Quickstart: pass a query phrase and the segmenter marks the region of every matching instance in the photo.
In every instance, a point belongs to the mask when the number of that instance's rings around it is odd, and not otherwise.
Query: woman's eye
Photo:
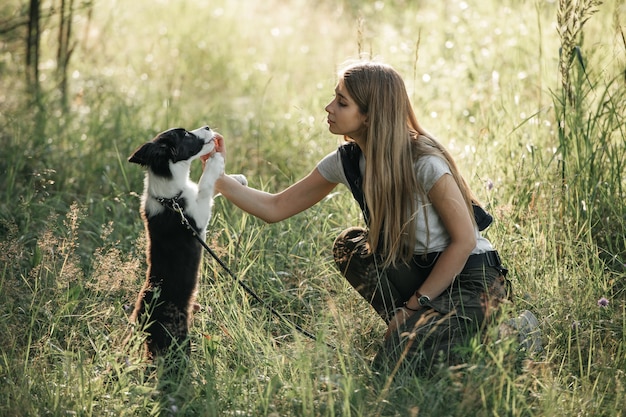
[[[347,107],[348,105],[349,104],[343,101],[342,102],[342,97],[341,97],[336,94],[332,96],[333,101],[335,101],[339,107]]]

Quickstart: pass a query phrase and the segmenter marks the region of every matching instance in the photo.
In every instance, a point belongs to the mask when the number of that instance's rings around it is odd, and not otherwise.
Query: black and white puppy
[[[139,294],[131,318],[146,334],[146,348],[148,357],[164,356],[170,349],[181,347],[184,352],[189,353],[190,345],[188,338],[190,311],[194,300],[202,254],[202,246],[189,228],[181,222],[181,213],[176,211],[179,206],[192,228],[204,240],[208,223],[211,217],[215,182],[225,169],[223,155],[216,153],[216,134],[208,127],[202,127],[193,131],[177,128],[160,133],[151,141],[140,146],[129,158],[129,162],[138,164],[146,168],[144,188],[141,204],[141,212],[147,235],[147,271],[146,280]],[[197,184],[190,180],[190,168],[193,161],[202,157],[207,159],[202,176]]]

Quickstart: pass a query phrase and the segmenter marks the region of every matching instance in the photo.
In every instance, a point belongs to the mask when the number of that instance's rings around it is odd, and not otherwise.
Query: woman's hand
[[[215,147],[213,151],[208,154],[204,155],[200,157],[202,164],[202,169],[204,170],[206,163],[206,161],[217,153],[221,153],[225,160],[226,158],[226,152],[223,135],[222,137],[219,133],[214,133],[214,139]]]
[[[215,151],[223,154],[224,158],[225,156],[226,152],[223,135],[222,137],[219,133],[215,133],[214,137],[215,143]]]
[[[399,307],[401,308],[396,309],[395,313],[389,323],[388,328],[384,336],[385,341],[404,324],[408,318],[412,316],[415,312],[407,309],[403,307]]]

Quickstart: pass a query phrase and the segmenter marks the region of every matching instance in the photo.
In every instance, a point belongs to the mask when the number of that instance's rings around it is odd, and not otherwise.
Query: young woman
[[[394,365],[400,358],[419,370],[428,370],[437,362],[456,363],[459,359],[455,348],[484,327],[502,302],[509,298],[506,271],[489,241],[480,234],[474,211],[487,215],[479,208],[450,155],[441,144],[419,125],[401,77],[392,67],[379,63],[368,62],[350,65],[341,72],[333,100],[325,108],[331,133],[344,136],[346,143],[322,159],[311,173],[283,191],[273,194],[246,187],[228,176],[221,176],[215,188],[241,209],[268,222],[278,222],[311,207],[332,191],[339,182],[348,186],[363,210],[367,228],[348,228],[335,240],[333,251],[336,263],[350,284],[365,298],[388,325],[384,346],[375,360],[376,365]],[[225,151],[222,144],[217,151]]]

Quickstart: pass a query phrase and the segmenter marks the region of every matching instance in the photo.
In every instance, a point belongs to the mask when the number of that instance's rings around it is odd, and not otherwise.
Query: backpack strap
[[[339,153],[343,169],[350,189],[354,198],[358,203],[363,213],[366,224],[369,224],[369,211],[364,196],[362,185],[363,185],[363,181],[360,170],[360,161],[362,152],[358,145],[354,142],[349,142],[337,148]]]

